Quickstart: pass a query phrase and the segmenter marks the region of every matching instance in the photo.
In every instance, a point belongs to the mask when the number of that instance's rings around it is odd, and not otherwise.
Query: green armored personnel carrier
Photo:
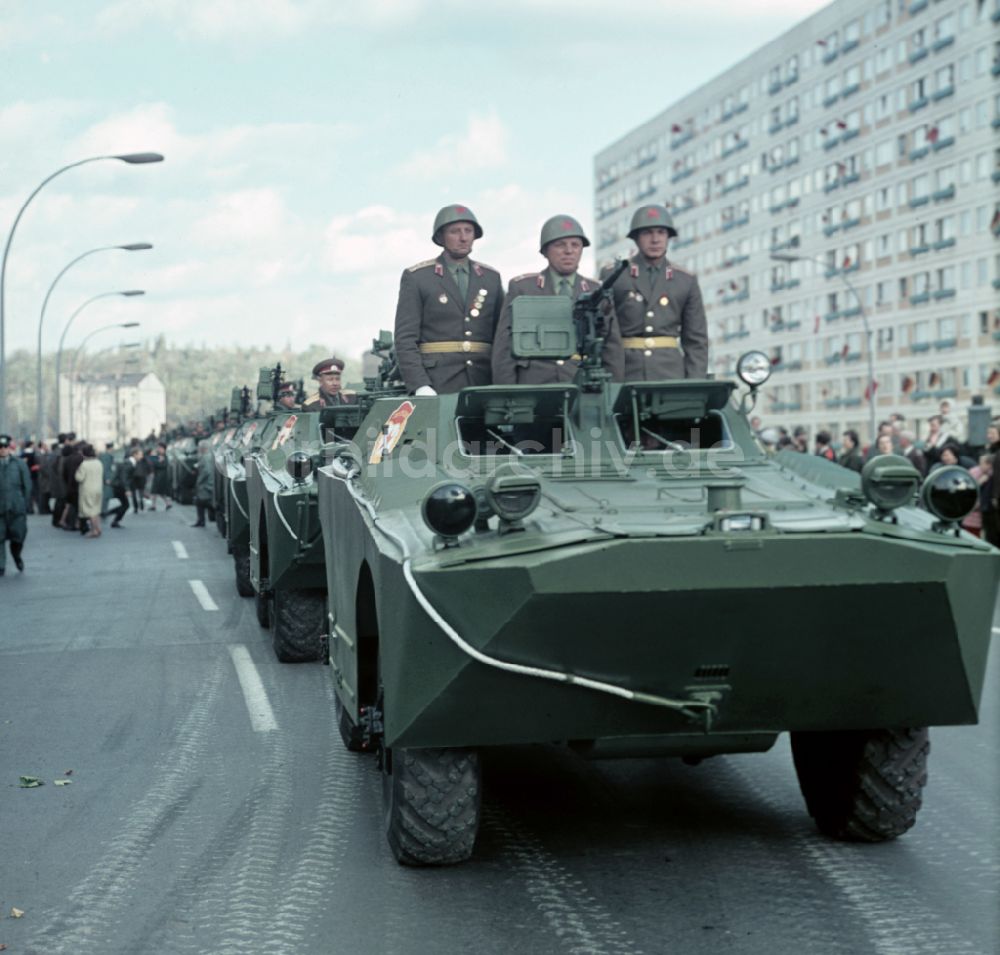
[[[276,657],[283,662],[299,662],[325,659],[326,579],[313,471],[322,461],[323,430],[329,431],[330,440],[352,438],[359,422],[359,408],[346,406],[323,411],[278,411],[273,418],[273,439],[245,456],[250,538],[250,575],[255,594],[258,622],[270,631]],[[272,400],[276,400],[281,378],[280,365],[271,372]],[[298,403],[305,399],[299,382]]]
[[[571,306],[565,298],[524,297],[514,302],[514,352],[532,360],[584,355],[577,381],[566,385],[470,388],[449,396],[378,399],[362,423],[354,447],[340,446],[317,475],[327,568],[330,666],[341,732],[347,748],[380,754],[386,837],[401,864],[445,864],[467,859],[473,851],[481,808],[480,751],[484,746],[561,742],[587,756],[665,755],[695,762],[718,754],[764,752],[787,730],[806,806],[822,832],[837,839],[877,841],[897,837],[914,823],[926,777],[928,726],[976,722],[1000,571],[1000,552],[958,531],[958,522],[975,503],[975,483],[961,467],[938,470],[924,482],[904,458],[876,457],[860,476],[818,458],[788,453],[771,458],[753,437],[747,416],[771,366],[761,352],[743,355],[736,380],[609,383],[600,369],[602,291]],[[833,594],[838,605],[856,608],[849,627],[827,609]]]
[[[169,443],[167,452],[168,472],[172,498],[179,503],[188,505],[193,502],[195,478],[195,465],[197,458],[197,439],[189,435],[182,435]]]
[[[226,457],[232,450],[237,440],[237,435],[252,410],[251,396],[249,388],[234,387],[231,393],[230,403],[226,416],[226,427],[218,441],[213,446],[213,458],[215,465],[215,479],[213,493],[216,524],[221,536],[227,538],[227,515],[229,487]]]

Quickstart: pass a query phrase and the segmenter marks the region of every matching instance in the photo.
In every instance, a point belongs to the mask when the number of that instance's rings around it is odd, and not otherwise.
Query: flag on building
[[[875,395],[878,388],[878,380],[872,379],[869,383],[864,392],[864,397],[865,401],[870,401]]]
[[[901,383],[901,390],[902,394],[907,395],[913,390],[915,383],[913,378],[909,376],[903,376]]]

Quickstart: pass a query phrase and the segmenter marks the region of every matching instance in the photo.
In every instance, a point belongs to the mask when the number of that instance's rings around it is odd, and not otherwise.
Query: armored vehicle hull
[[[767,749],[780,732],[791,731],[796,767],[808,807],[823,832],[843,838],[891,839],[913,824],[925,775],[926,726],[976,722],[1000,571],[999,553],[912,505],[917,479],[905,461],[883,460],[862,482],[855,473],[795,454],[772,459],[756,444],[730,381],[678,381],[581,389],[575,386],[469,388],[455,396],[377,401],[358,434],[364,437],[317,474],[328,586],[330,659],[343,741],[352,749],[378,748],[383,766],[387,837],[399,861],[412,864],[460,862],[473,851],[479,801],[478,747],[560,741],[594,757],[659,754],[689,758]],[[872,804],[867,783],[871,771],[891,779]],[[851,610],[849,621],[830,612],[831,600]]]

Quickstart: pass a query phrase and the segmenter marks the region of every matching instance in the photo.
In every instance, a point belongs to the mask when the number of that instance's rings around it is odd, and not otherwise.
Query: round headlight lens
[[[760,351],[750,351],[741,356],[737,364],[737,374],[742,381],[752,388],[758,387],[769,379],[772,368],[770,360],[766,354]]]
[[[919,486],[920,474],[907,459],[899,455],[887,454],[871,458],[864,466],[861,473],[862,490],[866,498],[880,510],[887,511],[906,505],[911,502]]]
[[[449,482],[436,486],[429,491],[422,504],[422,516],[428,527],[437,534],[446,539],[457,538],[472,526],[476,518],[477,508],[474,493],[462,484]]]
[[[304,481],[311,473],[313,469],[310,455],[307,452],[299,450],[294,452],[287,457],[285,464],[286,471],[293,479],[298,482]]]
[[[541,495],[541,489],[538,477],[533,473],[522,468],[511,466],[499,468],[489,479],[485,488],[486,498],[493,511],[499,515],[502,520],[509,522],[519,522],[531,514],[538,505]]]
[[[936,470],[928,475],[921,489],[920,500],[924,507],[941,520],[948,522],[959,522],[975,509],[978,499],[979,489],[975,480],[967,470],[956,465],[951,465]]]

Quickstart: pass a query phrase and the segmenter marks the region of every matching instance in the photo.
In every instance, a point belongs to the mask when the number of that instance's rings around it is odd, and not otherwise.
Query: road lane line
[[[209,611],[218,611],[218,607],[208,592],[203,582],[197,579],[188,581],[191,588],[194,594],[204,610]]]
[[[173,548],[178,559],[188,559],[188,553],[184,544],[180,541],[174,540],[172,542]]]
[[[238,676],[254,732],[269,732],[278,729],[276,720],[258,672],[246,648],[241,645],[229,645],[228,649]]]

